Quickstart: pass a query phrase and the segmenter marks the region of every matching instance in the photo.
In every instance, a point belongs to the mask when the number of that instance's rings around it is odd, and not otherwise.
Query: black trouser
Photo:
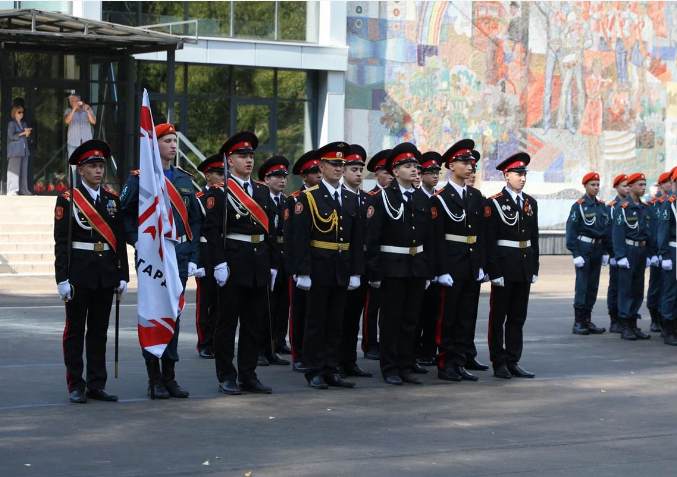
[[[308,311],[308,292],[300,289],[296,286],[296,282],[290,276],[289,281],[290,304],[289,323],[289,328],[290,346],[292,350],[292,362],[304,362],[303,346],[307,315]]]
[[[196,312],[196,324],[198,340],[197,345],[197,350],[200,351],[207,349],[211,350],[212,346],[214,325],[218,317],[218,300],[217,285],[213,273],[213,269],[207,269],[204,277],[200,278],[196,278],[197,289],[196,294],[196,301],[197,305]]]
[[[174,362],[179,362],[178,345],[180,326],[180,313],[177,317],[175,324],[174,333],[170,341],[165,349],[161,358],[163,362],[169,361]],[[156,356],[144,349],[142,349],[142,355],[144,360],[148,362],[156,358]],[[185,293],[187,281],[187,277],[179,277],[182,283],[183,289],[182,293]]]
[[[256,369],[258,357],[258,338],[260,334],[261,321],[266,303],[266,287],[248,287],[226,283],[225,287],[219,287],[218,292],[219,312],[217,321],[214,328],[213,349],[215,360],[217,378],[221,383],[225,381],[235,381],[239,374],[239,381],[244,382],[256,379]],[[235,338],[238,321],[240,326],[239,333],[237,361],[238,369],[233,365]]]
[[[438,369],[443,370],[457,366],[465,366],[468,356],[473,354],[474,346],[474,334],[476,321],[475,308],[478,290],[475,280],[469,279],[464,280],[456,279],[451,287],[442,287],[440,302],[440,311],[438,325],[437,343],[440,350],[438,357]]]
[[[365,305],[362,332],[362,337],[361,350],[365,353],[370,349],[374,349],[378,351],[379,347],[379,339],[378,334],[379,326],[380,304],[380,290],[372,287],[373,286],[368,286],[368,290]]]
[[[285,343],[286,333],[287,328],[286,323],[288,319],[289,311],[289,298],[287,286],[287,278],[278,274],[272,291],[268,291],[261,323],[261,330],[259,340],[259,354],[267,356],[271,356],[276,350],[272,347],[272,339],[277,346]],[[282,322],[284,325],[281,340],[279,340],[279,331]]]
[[[494,369],[502,364],[519,362],[523,348],[523,326],[526,321],[531,282],[524,281],[520,282],[505,281],[505,286],[501,287],[492,285],[490,304],[489,327],[489,333],[488,337],[490,356]]]
[[[360,328],[360,320],[365,305],[368,285],[364,279],[360,287],[354,290],[347,292],[347,298],[344,313],[339,358],[339,366],[351,367],[357,364],[357,348],[358,336]]]
[[[431,283],[429,287],[424,293],[418,318],[418,322],[415,333],[414,357],[418,358],[434,358],[437,353],[437,328],[439,316],[441,287],[438,283]]]
[[[100,289],[92,289],[73,285],[72,299],[65,304],[66,312],[66,322],[63,337],[63,353],[69,392],[77,390],[83,391],[86,387],[92,390],[105,388],[107,378],[106,363],[105,358],[108,326],[114,291],[114,288]],[[86,340],[87,375],[86,384],[83,378],[83,348]]]
[[[477,351],[474,340],[476,333],[476,328],[478,313],[479,301],[481,289],[482,282],[474,281],[472,286],[475,288],[474,294],[475,298],[473,303],[472,322],[472,341],[466,353],[466,363],[475,359],[477,355]]]
[[[303,361],[310,369],[305,376],[309,380],[316,376],[326,374],[333,374],[337,372],[339,351],[344,312],[348,287],[313,285],[308,292],[308,310],[303,345]]]
[[[425,289],[425,278],[407,277],[405,278],[383,278],[381,286],[380,366],[383,377],[398,375],[409,370],[414,363],[413,352],[416,326],[421,303]]]

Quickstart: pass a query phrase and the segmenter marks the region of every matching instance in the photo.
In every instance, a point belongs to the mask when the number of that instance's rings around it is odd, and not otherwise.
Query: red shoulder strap
[[[262,208],[252,197],[245,193],[237,182],[232,179],[228,179],[228,185],[229,189],[238,200],[250,213],[253,219],[257,221],[265,230],[268,235],[269,229],[268,217],[266,213]]]
[[[184,204],[180,194],[172,183],[166,176],[165,179],[165,184],[166,182],[169,197],[172,204],[179,214],[184,225],[188,239],[191,241],[193,240],[192,232],[189,225],[188,220],[188,213],[185,204]]]
[[[117,251],[116,246],[116,238],[114,233],[108,224],[94,207],[91,203],[89,203],[79,189],[74,189],[73,191],[74,203],[85,216],[89,222],[99,234],[103,236],[115,252]]]

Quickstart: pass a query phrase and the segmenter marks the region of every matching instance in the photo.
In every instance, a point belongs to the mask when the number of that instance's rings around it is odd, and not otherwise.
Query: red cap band
[[[505,172],[509,170],[510,169],[520,167],[525,167],[526,165],[524,161],[516,161],[504,167],[503,171]]]
[[[212,169],[219,168],[224,169],[224,163],[213,163],[207,166],[206,166],[203,172],[204,173],[206,174],[208,172]]]
[[[309,161],[302,166],[300,168],[299,172],[302,172],[314,166],[316,166],[320,164],[320,161],[316,159]]]
[[[391,165],[393,168],[399,164],[400,163],[407,159],[415,158],[414,154],[410,152],[405,152],[395,157],[392,162]]]
[[[358,154],[352,154],[348,156],[345,159],[346,162],[350,162],[357,161],[364,162],[363,158]]]
[[[101,157],[99,158],[105,159],[105,157],[102,152],[103,151],[97,150],[90,150],[81,155],[78,159],[78,163],[82,162],[82,161],[91,157]]]
[[[431,166],[439,166],[437,160],[433,159],[425,162],[421,165],[422,169],[425,169]]]
[[[320,158],[323,160],[345,160],[343,156],[343,152],[339,151],[328,151]]]
[[[266,171],[265,175],[269,175],[271,172],[279,170],[283,170],[285,171],[288,169],[282,164],[278,164],[273,166],[272,166]]]
[[[374,170],[375,170],[380,167],[385,167],[386,161],[386,159],[383,159],[379,161],[375,164]]]
[[[453,154],[452,159],[455,158],[460,157],[458,156],[468,155],[472,156],[472,150],[470,149],[462,149]]]
[[[237,143],[230,148],[228,152],[228,155],[239,149],[245,148],[249,148],[253,149],[253,148],[250,142],[240,142],[242,143]]]

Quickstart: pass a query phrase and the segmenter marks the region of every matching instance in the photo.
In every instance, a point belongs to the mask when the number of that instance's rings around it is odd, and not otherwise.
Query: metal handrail
[[[171,22],[158,24],[148,25],[137,27],[141,29],[148,30],[169,27],[169,34],[173,34],[172,29],[173,26],[177,26],[191,24],[195,24],[195,34],[194,39],[192,36],[184,35],[179,34],[174,36],[180,36],[183,38],[189,39],[193,42],[198,43],[198,34],[199,20],[195,19],[190,20]]]
[[[199,173],[197,166],[200,165],[192,161],[188,155],[184,153],[181,149],[181,145],[183,144],[200,159],[200,162],[204,161],[206,158],[188,139],[183,133],[177,131],[178,147],[178,153],[175,159],[175,166],[178,166],[179,158],[180,157],[184,159],[186,163],[190,165],[195,171]],[[191,179],[192,182],[197,191],[201,190],[201,187],[195,180]]]

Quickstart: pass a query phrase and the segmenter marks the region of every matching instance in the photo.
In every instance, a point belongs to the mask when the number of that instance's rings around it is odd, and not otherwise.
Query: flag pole
[[[120,292],[116,291],[115,295],[116,297],[115,320],[115,378],[118,379],[119,355],[119,333],[120,311]]]
[[[229,170],[226,153],[224,153],[224,166],[225,170],[224,187],[224,199],[223,222],[223,243],[224,251],[226,248],[227,221],[228,209],[228,204],[229,188],[228,184],[229,178]]]

